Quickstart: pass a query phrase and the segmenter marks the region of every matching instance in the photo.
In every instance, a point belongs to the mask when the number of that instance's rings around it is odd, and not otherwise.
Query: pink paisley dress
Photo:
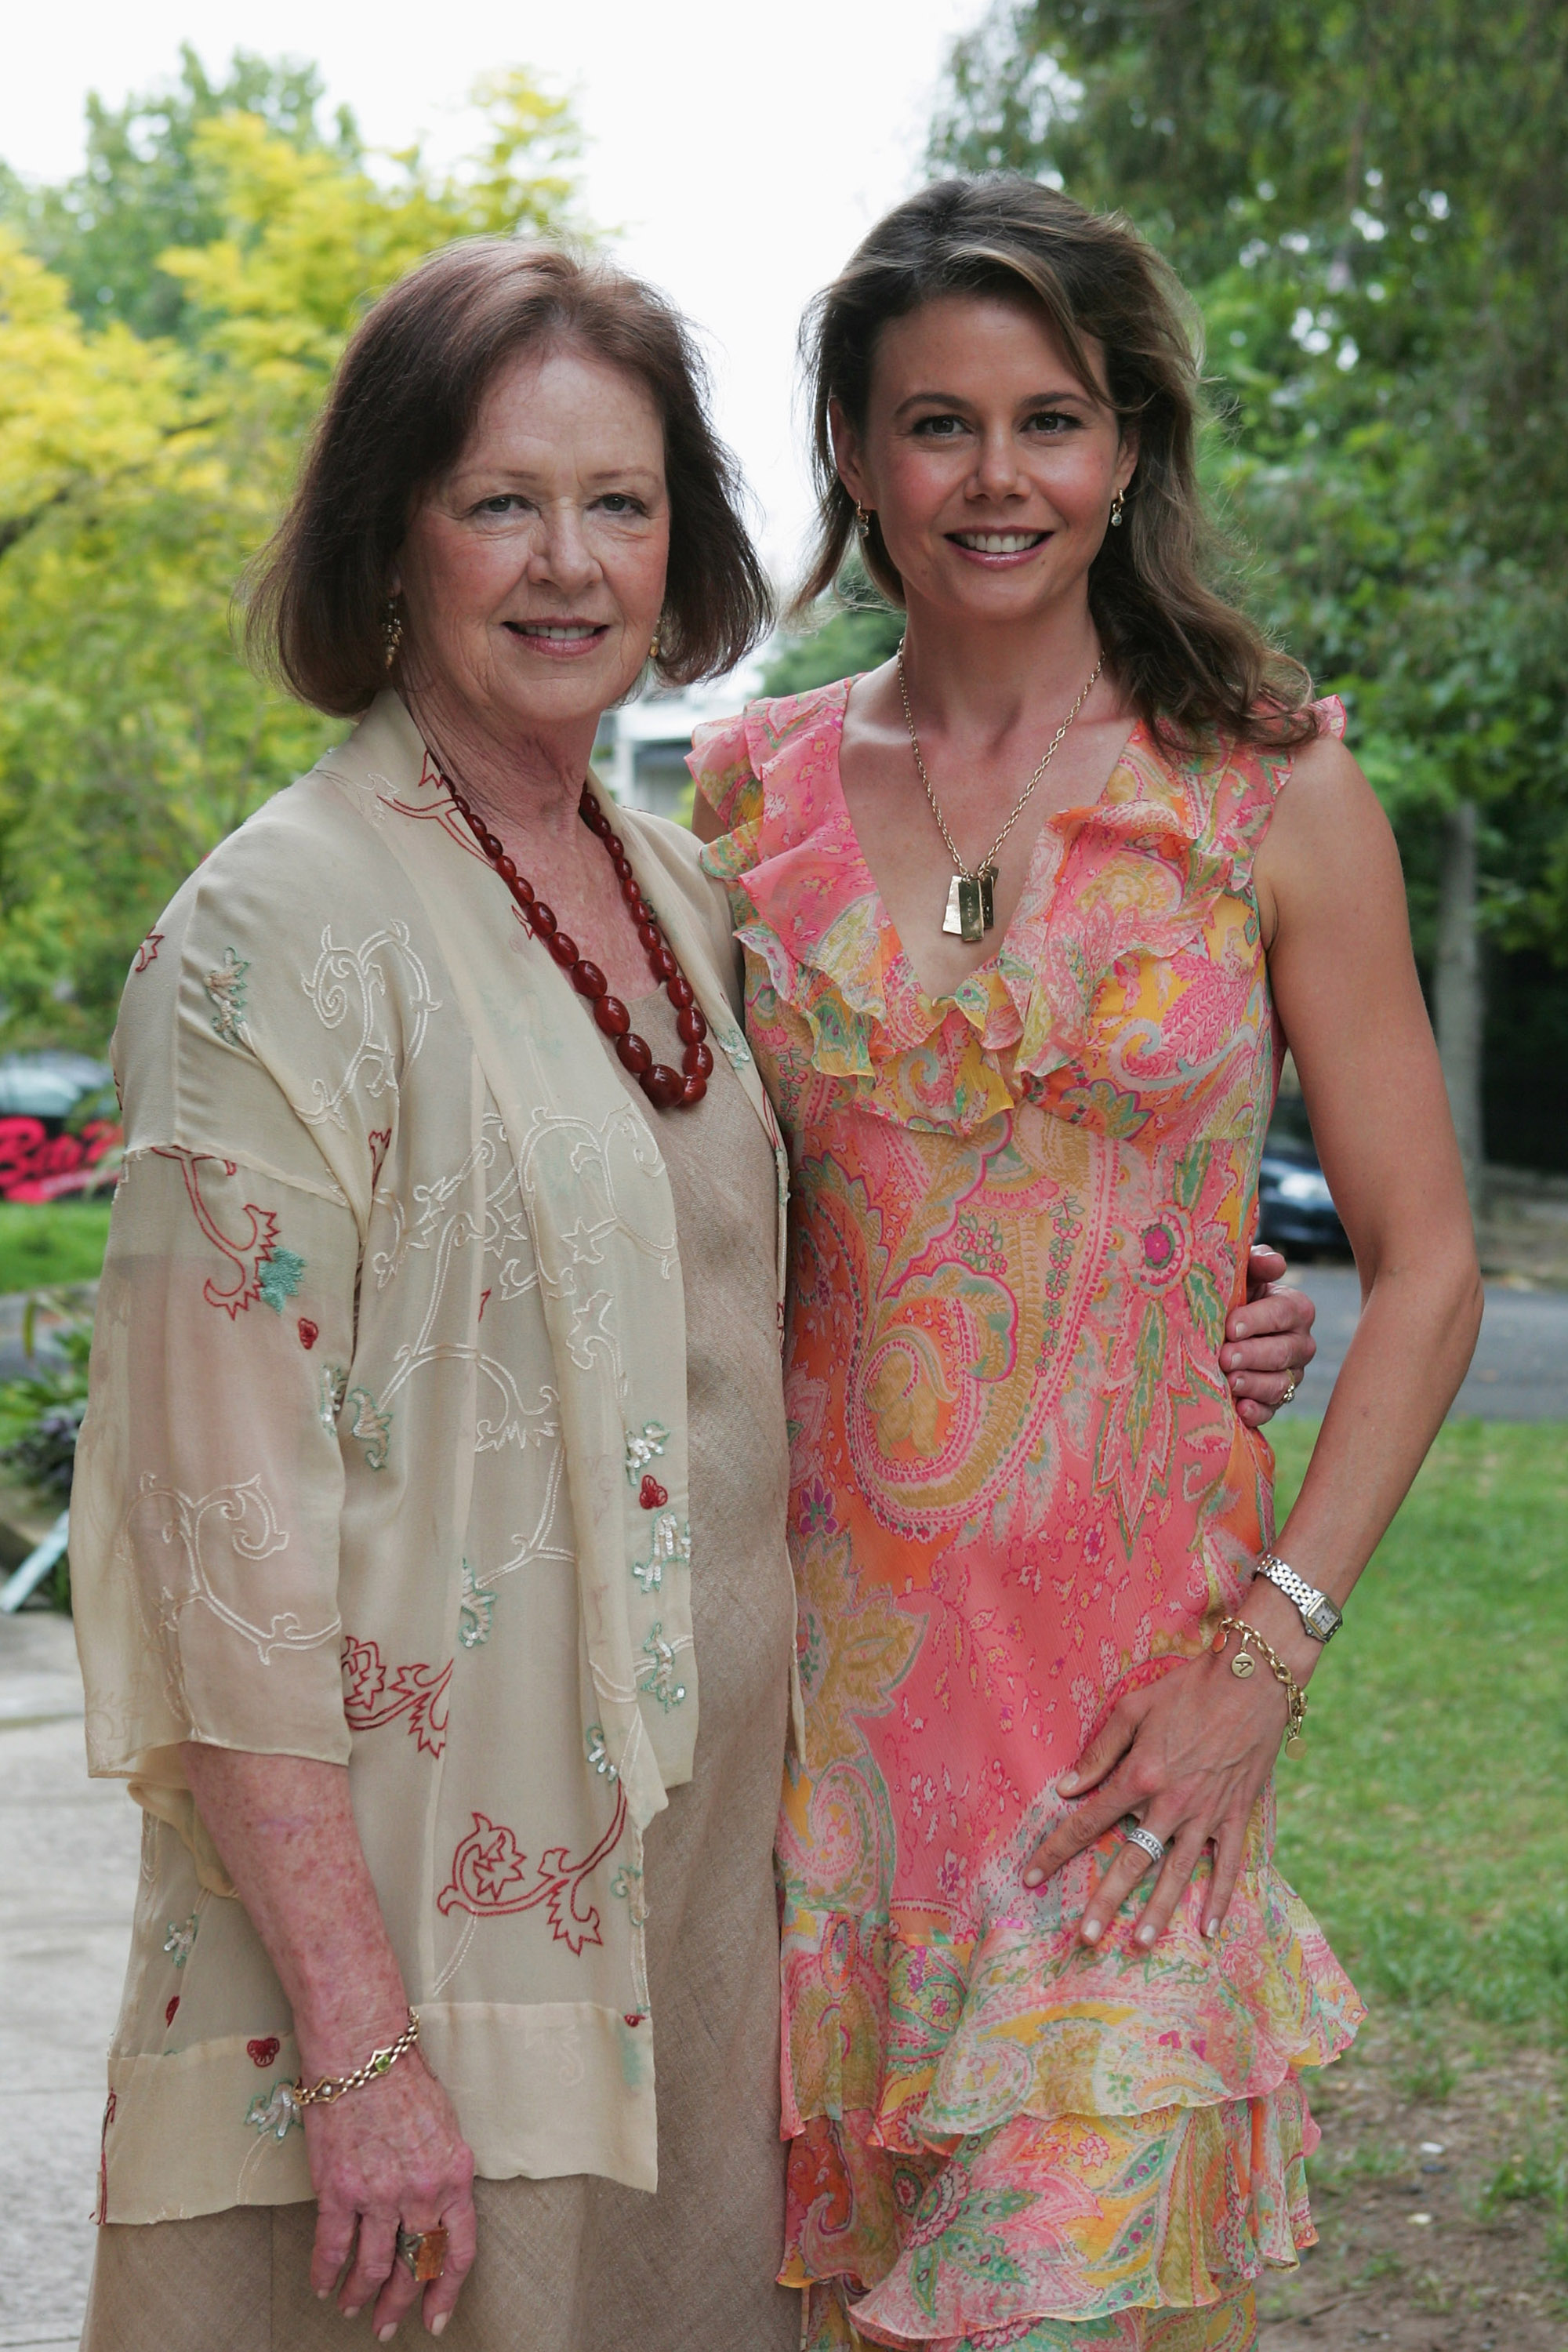
[[[850,824],[837,764],[847,680],[700,730],[691,766],[726,830],[704,861],[727,884],[746,962],[748,1034],[792,1146],[795,1199],[786,1373],[805,1740],[787,1776],[782,1813],[784,2131],[791,2142],[785,2281],[805,2293],[805,2345],[1237,2352],[1254,2340],[1253,2281],[1312,2240],[1302,2160],[1315,2139],[1300,2078],[1347,2045],[1363,2011],[1314,1921],[1272,1865],[1272,1800],[1255,1813],[1240,1885],[1219,1937],[1205,1942],[1199,1886],[1152,1953],[1132,1942],[1136,1902],[1093,1951],[1074,1932],[1115,1833],[1032,1894],[1020,1882],[1030,1852],[1064,1807],[1053,1786],[1118,1696],[1195,1654],[1271,1534],[1270,1450],[1238,1420],[1217,1361],[1226,1312],[1244,1296],[1260,1144],[1276,1079],[1277,1039],[1250,871],[1289,760],[1227,743],[1181,758],[1137,726],[1097,803],[1043,824],[1024,896],[999,952],[945,999],[928,998],[889,920]]]

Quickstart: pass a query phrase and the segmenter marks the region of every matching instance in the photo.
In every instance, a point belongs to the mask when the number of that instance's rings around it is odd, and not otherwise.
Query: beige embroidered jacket
[[[357,1823],[426,2045],[486,2176],[595,2172],[646,2189],[656,2182],[652,2032],[641,1959],[640,1830],[691,1767],[700,1680],[690,1635],[683,1301],[671,1196],[652,1115],[632,1105],[580,1000],[473,845],[399,699],[384,693],[348,742],[256,815],[189,879],[135,958],[114,1047],[127,1123],[72,1509],[71,1555],[92,1771],[126,1776],[144,1810],[142,1875],[131,1970],[110,2061],[100,2218],[134,2222],[310,2195],[289,2013],[273,1970],[194,1812],[177,1754],[184,1739],[348,1763]],[[736,966],[727,911],[682,831],[626,811],[616,820],[642,886],[774,1146],[780,1174],[780,1302],[786,1162],[735,1015]]]

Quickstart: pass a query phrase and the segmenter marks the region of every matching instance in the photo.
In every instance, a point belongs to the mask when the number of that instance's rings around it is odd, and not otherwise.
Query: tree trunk
[[[1474,803],[1461,801],[1447,814],[1441,882],[1435,994],[1436,1027],[1440,1060],[1462,1159],[1466,1182],[1473,1212],[1479,1213],[1484,1173],[1484,1152],[1481,1090],[1484,1004],[1479,941],[1476,919],[1478,890],[1478,813]]]

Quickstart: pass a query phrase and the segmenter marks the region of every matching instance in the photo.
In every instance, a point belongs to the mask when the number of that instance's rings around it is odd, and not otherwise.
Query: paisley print
[[[1044,822],[1019,908],[995,956],[943,1000],[926,996],[860,855],[837,775],[847,681],[700,731],[691,767],[727,829],[704,861],[727,886],[746,961],[750,1042],[787,1129],[796,1183],[786,1365],[805,1738],[785,1786],[779,1845],[784,1899],[784,2126],[792,2141],[785,2280],[805,2292],[807,2345],[1241,2352],[1254,2341],[1253,2282],[1311,2239],[1302,2161],[1314,2138],[1300,2077],[1348,2043],[1362,2011],[1314,1922],[1272,1866],[1272,1800],[1257,1810],[1239,1888],[1220,1936],[1205,1941],[1200,1884],[1152,1953],[1130,1940],[1138,1906],[1090,1952],[1075,1929],[1117,1835],[1030,1894],[1022,1869],[1064,1806],[1053,1786],[1120,1695],[1196,1654],[1211,1613],[1234,1605],[1272,1528],[1269,1449],[1237,1418],[1218,1361],[1226,1313],[1241,1298],[1278,1046],[1250,873],[1289,761],[1216,741],[1178,757],[1137,726],[1097,803]]]

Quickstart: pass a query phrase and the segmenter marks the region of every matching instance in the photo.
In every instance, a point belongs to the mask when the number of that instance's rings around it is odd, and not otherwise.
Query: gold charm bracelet
[[[417,2011],[410,2006],[406,2029],[393,2043],[374,2051],[368,2061],[355,2072],[340,2078],[326,2077],[308,2087],[301,2079],[291,2085],[294,2103],[302,2107],[314,2103],[331,2104],[339,2097],[386,2074],[395,2063],[416,2046],[421,2033]]]
[[[1239,1679],[1250,1677],[1257,1666],[1249,1649],[1256,1647],[1286,1693],[1289,1705],[1288,1730],[1284,1747],[1286,1755],[1295,1761],[1305,1755],[1304,1724],[1307,1707],[1307,1694],[1271,1644],[1247,1621],[1228,1614],[1221,1618],[1213,1645],[1215,1654],[1222,1655],[1229,1633],[1237,1634],[1240,1645],[1229,1670]]]

